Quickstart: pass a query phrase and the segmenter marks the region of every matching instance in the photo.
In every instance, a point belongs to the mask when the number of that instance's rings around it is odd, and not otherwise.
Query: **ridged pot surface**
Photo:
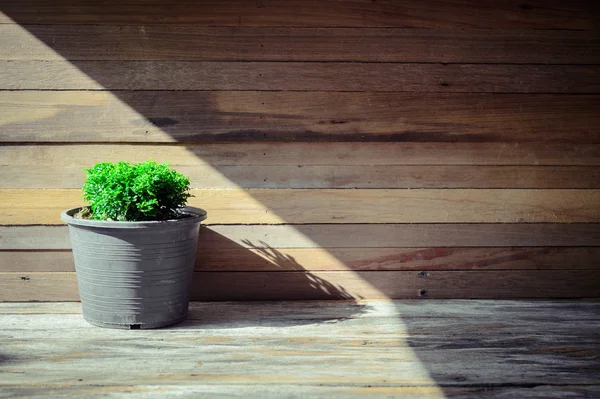
[[[73,217],[81,208],[73,208],[62,213],[61,217],[69,226],[83,315],[89,323],[103,327],[131,329],[157,328],[177,323],[186,319],[190,294],[190,287],[195,260],[200,222],[206,218],[206,212],[196,208],[186,208],[185,212],[189,217],[164,221],[140,222],[123,222],[77,219]]]

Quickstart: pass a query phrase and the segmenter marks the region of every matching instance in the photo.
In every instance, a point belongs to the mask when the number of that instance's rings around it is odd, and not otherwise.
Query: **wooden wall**
[[[81,204],[82,169],[100,161],[167,161],[192,178],[195,198],[190,202],[210,212],[202,232],[194,281],[194,299],[417,298],[537,298],[600,297],[600,41],[597,4],[592,0],[508,0],[422,1],[366,0],[108,1],[3,0],[0,12],[0,301],[54,301],[79,299],[66,229],[59,219],[60,210]]]

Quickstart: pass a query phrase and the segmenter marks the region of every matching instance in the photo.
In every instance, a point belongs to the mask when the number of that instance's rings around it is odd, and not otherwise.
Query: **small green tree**
[[[163,220],[179,217],[178,208],[184,205],[189,197],[190,180],[186,177],[172,169],[166,163],[161,164],[151,161],[136,164],[131,164],[126,162],[110,163],[99,163],[90,168],[85,169],[86,173],[86,179],[83,187],[84,199],[90,203],[91,218],[98,220],[133,221]]]

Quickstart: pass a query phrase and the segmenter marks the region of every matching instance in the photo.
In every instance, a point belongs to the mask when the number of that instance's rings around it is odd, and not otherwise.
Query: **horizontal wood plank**
[[[192,298],[200,300],[231,300],[252,298],[262,300],[285,299],[361,299],[374,298],[385,299],[426,297],[431,298],[490,299],[543,298],[580,298],[600,296],[600,271],[564,271],[554,270],[550,273],[543,271],[510,271],[462,272],[458,271],[444,272],[430,272],[424,279],[420,273],[404,271],[352,272],[291,272],[287,273],[273,272],[228,272],[224,275],[218,272],[195,272]]]
[[[520,270],[516,271],[443,271],[429,272],[425,278],[422,273],[413,271],[365,271],[263,272],[195,272],[192,285],[192,300],[278,300],[337,299],[406,299],[422,297],[436,299],[506,299],[529,298],[596,298],[600,296],[600,272],[596,270],[554,270],[550,273],[543,270]],[[0,273],[0,301],[78,301],[78,296],[75,272],[48,273],[31,272]]]
[[[554,384],[530,386],[513,385],[487,386],[483,388],[478,386],[466,387],[445,386],[441,388],[436,386],[378,386],[362,387],[330,386],[324,385],[318,386],[292,385],[287,383],[282,386],[274,382],[265,385],[253,383],[228,385],[224,383],[205,385],[188,382],[180,382],[183,378],[178,376],[176,385],[170,384],[162,385],[152,382],[152,386],[146,386],[140,379],[136,383],[142,386],[120,385],[100,386],[96,384],[89,385],[49,386],[43,383],[29,383],[25,385],[6,385],[6,392],[14,395],[35,396],[41,393],[48,395],[60,395],[66,397],[76,397],[96,395],[131,395],[138,392],[145,399],[160,399],[166,395],[181,396],[194,396],[209,393],[218,397],[245,398],[256,396],[278,399],[292,391],[303,397],[333,397],[337,396],[350,399],[360,399],[366,396],[373,398],[388,398],[395,396],[407,398],[438,399],[446,397],[458,397],[466,399],[499,398],[507,397],[560,399],[571,396],[592,397],[600,396],[600,385],[579,385],[575,384],[558,387]]]
[[[216,248],[226,250],[252,249],[337,248],[396,248],[429,247],[561,247],[577,246],[594,247],[600,246],[600,224],[590,223],[575,223],[571,224],[319,224],[287,225],[210,225],[201,227],[198,247],[200,252],[211,251]],[[71,246],[68,235],[67,226],[0,226],[0,250],[69,250]]]
[[[599,64],[600,60],[597,50],[600,40],[594,31],[461,29],[341,28],[264,28],[138,25],[116,26],[88,25],[0,25],[0,60],[109,60],[224,61],[332,61],[399,62],[548,64]]]
[[[340,271],[348,270],[365,271],[409,270],[420,271],[482,270],[579,270],[600,269],[600,247],[538,247],[458,248],[271,248],[223,248],[217,246],[198,249],[195,270],[200,271]],[[70,251],[0,251],[0,272],[59,272],[74,271],[73,256]]]
[[[23,171],[41,165],[45,167],[89,167],[98,162],[140,162],[151,159],[161,163],[167,162],[174,167],[200,168],[230,166],[256,167],[261,166],[382,166],[403,165],[407,166],[436,165],[484,165],[561,166],[600,166],[600,144],[540,143],[479,143],[475,142],[453,143],[430,143],[408,142],[384,143],[307,143],[303,142],[287,143],[234,143],[225,143],[176,145],[116,144],[6,144],[0,147],[0,158],[6,166],[21,166]]]
[[[0,118],[2,125],[1,142],[174,142],[259,141],[348,141],[489,142],[539,142],[600,143],[600,95],[580,95],[508,94],[504,95],[448,93],[444,94],[390,93],[266,92],[173,92],[151,91],[109,93],[88,91],[1,91],[0,96]]]
[[[495,247],[509,246],[516,247],[539,246],[600,246],[600,224],[588,223],[574,224],[468,224],[319,224],[254,226],[214,225],[201,229],[201,238],[199,248],[221,247],[226,248],[314,248],[397,247]],[[45,234],[66,235],[66,228],[62,226],[37,226],[35,227],[16,227],[27,231],[31,229],[34,234]],[[0,226],[0,231],[5,232],[12,228]],[[47,240],[42,240],[44,247],[50,245]],[[16,247],[21,248],[21,244],[14,243]],[[27,245],[26,238],[22,244]],[[21,234],[16,229],[15,234]]]
[[[174,166],[174,169],[190,178],[192,182],[191,187],[199,189],[234,189],[238,188],[265,189],[308,189],[355,188],[359,189],[404,188],[446,188],[450,189],[465,188],[526,188],[545,189],[580,188],[587,189],[600,188],[600,168],[577,166],[399,166],[392,165],[372,166],[313,166],[296,165],[290,166]],[[29,166],[25,168],[21,165],[0,166],[0,188],[24,188],[28,189],[41,188],[81,188],[85,178],[84,166],[66,167],[41,165]]]
[[[558,0],[545,1],[535,0],[524,3],[514,0],[500,2],[491,0],[471,0],[458,3],[446,0],[429,1],[425,4],[418,0],[403,1],[381,0],[376,2],[361,0],[351,2],[290,0],[273,2],[242,0],[224,2],[183,0],[165,7],[164,2],[156,0],[140,2],[111,0],[98,4],[80,0],[76,1],[18,0],[3,1],[0,23],[41,24],[141,24],[146,25],[185,24],[212,26],[333,26],[378,27],[391,26],[425,28],[486,28],[592,29],[596,26],[593,1],[573,0],[566,3]]]
[[[437,270],[441,271],[458,270],[512,270],[539,269],[549,270],[558,269],[575,270],[600,269],[600,248],[570,247],[560,248],[552,247],[507,248],[325,248],[301,248],[279,249],[270,248],[218,250],[208,248],[198,251],[196,266],[197,271],[275,271],[359,270],[365,271],[392,270]],[[72,271],[64,268],[56,271]]]
[[[206,209],[210,223],[217,224],[344,223],[555,223],[600,222],[600,190],[552,189],[412,189],[284,190],[257,189],[243,190],[211,190],[198,189],[190,191],[194,196],[188,204]],[[83,205],[81,190],[69,190],[1,189],[0,195],[4,200],[0,205],[0,224],[17,225],[48,224],[60,224],[60,212],[68,208]]]
[[[144,61],[79,61],[74,65],[67,61],[0,61],[0,69],[4,70],[0,78],[0,89],[19,90],[147,90],[266,91],[327,91],[432,92],[488,92],[511,93],[600,93],[599,67],[579,65],[506,65],[448,64],[328,63],[218,62]]]

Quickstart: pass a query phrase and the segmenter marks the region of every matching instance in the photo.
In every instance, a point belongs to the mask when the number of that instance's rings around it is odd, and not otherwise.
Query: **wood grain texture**
[[[295,165],[289,166],[173,166],[173,168],[191,179],[191,187],[198,189],[234,189],[239,188],[262,189],[327,189],[436,188],[460,189],[489,188],[580,189],[600,189],[600,168],[594,167],[572,166],[399,166],[392,165],[372,166],[311,166]],[[81,188],[85,178],[83,167],[67,167],[40,165],[24,167],[20,165],[13,166],[0,166],[0,188],[19,188],[24,189],[47,188]]]
[[[476,1],[314,0],[235,0],[229,3],[184,1],[176,3],[128,0],[97,5],[82,1],[6,0],[0,12],[0,143],[0,210],[0,300],[43,300],[78,299],[66,227],[58,224],[61,210],[81,203],[82,167],[106,160],[167,160],[194,181],[194,205],[208,209],[210,226],[203,227],[194,282],[194,299],[243,299],[462,298],[600,298],[600,207],[600,112],[600,35],[600,6],[591,0]],[[494,385],[494,395],[523,397],[549,394],[558,371],[546,370],[541,381],[521,383],[531,389],[523,394]],[[381,379],[373,392],[358,383],[346,396],[407,394],[406,385],[392,379]],[[119,387],[69,385],[72,393],[119,394],[124,386],[136,382],[134,374]],[[432,382],[415,375],[411,383],[422,381],[412,396],[451,397]],[[461,391],[463,376],[448,376],[448,361],[444,361],[443,375],[456,396],[477,396],[477,391]],[[594,396],[598,373],[570,383],[589,385],[564,392]],[[36,394],[48,382],[59,392],[62,380],[49,377],[22,395]],[[189,381],[174,368],[174,379],[152,378],[155,384]],[[236,376],[228,375],[218,383],[242,386]],[[488,387],[494,382],[471,383],[466,388]],[[310,384],[303,396],[319,395]],[[268,385],[263,375],[251,383]],[[342,357],[324,361],[345,365]],[[283,382],[306,388],[297,379]],[[205,369],[194,377],[213,377]]]
[[[550,273],[544,270],[492,271],[433,271],[425,273],[413,271],[293,271],[283,273],[279,271],[265,272],[258,271],[246,272],[194,272],[191,300],[316,300],[339,299],[406,299],[424,297],[435,299],[478,299],[559,298],[596,298],[600,296],[600,270],[554,270]],[[0,301],[79,301],[75,272],[18,272],[14,273],[0,273]]]
[[[262,166],[372,166],[471,165],[556,166],[600,166],[600,144],[544,143],[479,143],[473,142],[451,143],[430,143],[408,142],[386,143],[306,143],[302,142],[286,143],[234,143],[225,143],[176,145],[116,144],[46,144],[42,143],[13,145],[7,144],[0,146],[0,157],[5,165],[21,166],[23,170],[40,165],[47,167],[89,167],[97,162],[125,160],[131,162],[141,162],[150,158],[158,162],[166,162],[175,167],[201,168],[210,165],[214,167],[231,166],[253,167]]]
[[[415,398],[563,398],[567,395],[595,397],[600,390],[595,370],[599,323],[598,302],[562,301],[414,301],[330,301],[251,303],[192,303],[187,321],[173,328],[153,331],[123,331],[95,328],[82,321],[80,304],[0,304],[0,334],[14,336],[3,347],[4,392],[16,396],[59,396],[67,398],[100,395],[128,396],[134,398],[192,397],[205,394],[238,398],[256,397],[281,398],[293,392],[306,397],[382,398],[396,396]],[[232,372],[231,363],[240,366]]]
[[[422,296],[434,299],[451,298],[469,299],[564,298],[597,298],[600,294],[600,272],[579,270],[575,271],[553,270],[551,274],[546,271],[488,271],[484,272],[472,271],[451,271],[429,272],[425,278],[420,272],[399,271],[313,272],[228,272],[224,275],[219,272],[198,272],[194,274],[193,290],[192,297],[197,300],[231,300],[252,298],[262,300],[334,299],[415,298]]]
[[[206,249],[198,251],[196,266],[197,271],[319,271],[351,270],[362,271],[413,270],[417,271],[430,270],[440,271],[461,270],[551,270],[558,269],[575,270],[600,269],[600,248],[567,247],[563,248],[550,247],[508,248],[501,248],[326,248],[303,248],[277,249],[273,248],[214,250]],[[68,262],[67,267],[57,271],[72,271]]]
[[[207,211],[210,223],[219,224],[337,223],[553,223],[600,222],[600,190],[502,189],[432,189],[412,190],[408,189],[288,190],[253,189],[247,190],[209,190],[198,189],[190,191],[194,197],[189,200],[188,205],[202,207]],[[80,190],[39,190],[1,189],[0,196],[4,199],[0,206],[0,224],[15,225],[60,224],[60,214],[63,210],[83,204]]]
[[[217,248],[228,251],[246,248],[254,249],[343,248],[398,248],[431,247],[565,247],[573,246],[588,247],[600,247],[600,224],[590,223],[568,224],[319,224],[287,225],[210,225],[201,227],[198,247],[200,252],[211,251]],[[67,226],[0,226],[0,250],[69,250],[71,246],[68,235]]]
[[[82,91],[2,91],[0,95],[2,130],[0,137],[1,142],[140,142],[144,143],[242,141],[324,141],[511,142],[600,143],[600,96],[595,95],[475,94],[449,93],[344,93],[310,92],[175,92],[150,91],[113,93]]]
[[[453,248],[314,248],[224,248],[216,246],[198,249],[195,270],[200,271],[341,271],[349,270],[366,271],[410,270],[419,271],[482,270],[560,270],[600,270],[600,247],[545,247]],[[41,251],[0,251],[0,272],[61,272],[74,271],[73,256],[70,251]]]
[[[277,248],[313,248],[317,247],[334,248],[375,247],[481,247],[514,246],[518,247],[531,246],[600,246],[600,224],[589,223],[575,224],[470,224],[321,224],[254,226],[214,225],[201,230],[200,248],[212,247]],[[18,227],[41,232],[49,230],[61,235],[59,228],[65,229],[62,234],[66,233],[65,226],[45,227]]]
[[[340,397],[352,399],[368,398],[389,398],[395,396],[410,399],[443,399],[448,397],[467,399],[517,397],[526,399],[542,397],[550,399],[559,399],[570,396],[595,397],[600,395],[600,387],[596,385],[572,385],[556,387],[556,385],[516,386],[499,385],[482,387],[446,387],[440,388],[436,386],[372,386],[361,387],[329,386],[309,386],[288,384],[278,385],[274,383],[264,384],[249,383],[245,385],[236,384],[232,385],[222,384],[201,385],[193,382],[181,382],[182,377],[178,376],[176,385],[171,384],[163,385],[153,383],[152,386],[108,385],[74,385],[58,387],[32,383],[25,386],[7,385],[7,391],[11,394],[35,397],[40,391],[47,395],[59,395],[66,398],[73,398],[91,395],[124,395],[148,399],[160,399],[166,394],[183,397],[192,397],[208,393],[217,397],[244,398],[259,396],[264,399],[285,397],[291,391],[303,397]],[[142,385],[141,381],[136,384]]]
[[[594,65],[512,65],[355,63],[241,62],[123,61],[78,61],[75,66],[67,61],[0,61],[0,69],[4,70],[0,78],[0,89],[19,90],[156,90],[291,91],[331,91],[426,92],[483,92],[516,93],[600,93],[599,67]]]
[[[447,0],[430,1],[426,4],[417,0],[399,2],[392,0],[382,0],[375,2],[364,0],[345,1],[291,0],[273,2],[268,0],[258,2],[247,0],[227,1],[229,2],[187,0],[170,3],[168,7],[161,1],[107,1],[101,5],[84,1],[4,0],[0,23],[41,24],[141,24],[145,25],[184,24],[215,26],[328,26],[381,27],[390,26],[420,28],[483,28],[594,29],[596,20],[594,1],[577,0],[566,3],[557,0],[547,1],[536,0],[525,3],[516,0],[498,1],[489,0],[481,1],[471,0],[458,3]]]
[[[600,64],[600,55],[597,51],[600,39],[594,31],[572,30],[421,29],[381,28],[266,28],[128,25],[124,26],[77,25],[0,25],[0,60],[109,60],[224,61],[335,61],[392,62],[551,64]]]

